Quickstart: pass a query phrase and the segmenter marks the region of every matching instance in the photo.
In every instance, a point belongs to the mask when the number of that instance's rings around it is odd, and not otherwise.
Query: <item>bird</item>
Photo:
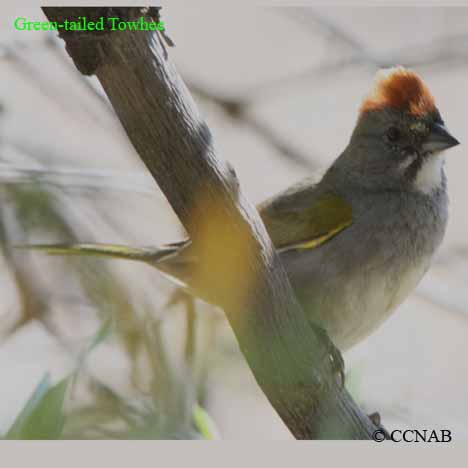
[[[448,131],[428,87],[417,73],[401,66],[377,71],[373,86],[361,103],[356,124],[347,146],[328,168],[317,183],[309,177],[258,205],[257,209],[288,276],[294,291],[309,321],[323,328],[340,351],[344,352],[362,341],[381,326],[384,322],[412,292],[428,270],[445,234],[448,217],[447,179],[444,169],[445,150],[458,145],[459,141]],[[184,239],[164,246],[142,248],[103,244],[75,244],[31,245],[26,247],[45,250],[52,254],[99,255],[145,262],[185,285],[190,286],[190,266],[195,261],[191,239]]]

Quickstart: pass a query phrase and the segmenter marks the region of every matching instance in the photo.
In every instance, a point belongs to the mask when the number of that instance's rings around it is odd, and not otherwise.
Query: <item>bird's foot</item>
[[[321,327],[317,327],[318,332],[322,335],[323,340],[327,343],[327,356],[331,363],[333,374],[337,376],[339,386],[344,388],[345,378],[345,364],[344,360],[340,351],[334,344],[329,337],[326,331]]]
[[[381,417],[379,413],[378,412],[374,412],[368,416],[372,423],[376,426],[379,431],[381,431],[385,438],[387,440],[391,439],[391,438],[389,433],[381,423]]]
[[[331,344],[329,351],[330,360],[332,361],[333,371],[338,377],[338,383],[340,387],[344,387],[345,381],[345,363],[342,355],[338,348],[332,343]]]

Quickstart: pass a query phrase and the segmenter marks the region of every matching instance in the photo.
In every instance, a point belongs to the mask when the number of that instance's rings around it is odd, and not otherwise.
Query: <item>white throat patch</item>
[[[442,170],[445,158],[443,154],[438,153],[436,154],[432,154],[427,157],[418,172],[414,184],[417,189],[422,192],[428,194],[441,186],[442,182]]]

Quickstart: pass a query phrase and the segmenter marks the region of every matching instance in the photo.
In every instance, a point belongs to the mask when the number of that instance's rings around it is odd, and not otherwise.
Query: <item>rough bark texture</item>
[[[242,304],[226,298],[224,309],[244,355],[258,383],[279,415],[297,439],[368,439],[376,429],[367,416],[363,414],[340,383],[330,353],[334,349],[326,334],[310,326],[293,293],[288,279],[256,210],[242,195],[234,172],[228,165],[217,158],[210,130],[203,121],[187,89],[170,61],[161,35],[155,32],[137,31],[78,32],[60,32],[69,53],[81,73],[96,75],[104,88],[129,138],[191,237],[197,239],[199,227],[193,214],[204,210],[207,202],[217,210],[215,218],[235,238],[248,236],[245,251],[233,253],[245,257],[249,277],[255,278],[255,291],[244,298]],[[124,20],[158,15],[157,9],[124,8],[43,7],[44,12],[50,21],[72,20],[84,15],[89,19],[100,17],[117,16]],[[232,245],[224,245],[226,258],[233,258]],[[225,295],[237,294],[227,285]]]

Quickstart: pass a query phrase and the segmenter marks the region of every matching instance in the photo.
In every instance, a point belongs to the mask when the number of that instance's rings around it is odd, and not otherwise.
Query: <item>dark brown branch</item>
[[[339,384],[330,355],[333,346],[325,334],[310,326],[293,293],[288,279],[255,208],[242,196],[234,170],[217,158],[211,133],[199,114],[187,89],[169,60],[163,42],[150,32],[139,31],[107,32],[97,34],[86,32],[86,39],[69,34],[63,35],[68,51],[79,70],[98,77],[132,143],[195,243],[201,242],[202,217],[193,214],[207,213],[214,219],[224,246],[209,244],[205,253],[216,271],[224,271],[242,257],[245,262],[246,276],[252,278],[255,287],[246,293],[220,278],[210,278],[221,291],[219,298],[245,357],[260,386],[277,412],[296,438],[309,439],[326,438],[349,439],[364,439],[370,437],[375,428],[369,418],[362,413],[344,388]],[[43,7],[44,12],[52,22],[84,16],[90,18],[116,14],[125,20],[149,13],[137,8],[79,8]],[[236,242],[239,238],[243,240],[241,250]]]

